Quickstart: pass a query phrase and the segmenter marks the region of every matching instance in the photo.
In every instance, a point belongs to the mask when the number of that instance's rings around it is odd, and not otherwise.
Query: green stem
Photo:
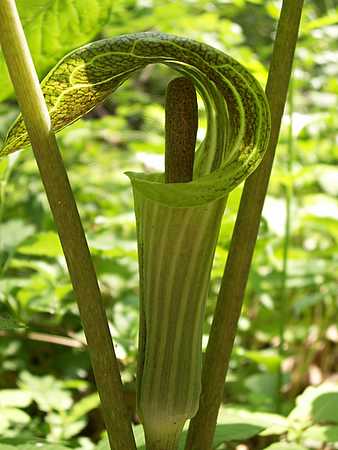
[[[292,171],[293,163],[293,84],[291,78],[288,101],[290,122],[288,132],[287,163],[287,174],[290,178],[285,189],[285,207],[286,211],[284,236],[281,281],[278,310],[279,308],[279,344],[278,349],[280,360],[278,368],[278,373],[276,399],[276,411],[280,413],[282,397],[281,395],[283,384],[282,362],[285,354],[285,330],[287,321],[288,307],[287,285],[288,271],[288,262],[290,239],[291,217],[291,211],[293,191]]]
[[[272,119],[272,127],[269,145],[265,156],[260,166],[245,182],[244,188],[219,294],[204,362],[202,378],[202,390],[199,411],[190,424],[186,446],[186,450],[208,450],[212,448],[212,442],[217,420],[218,411],[222,401],[226,374],[236,332],[252,257],[258,232],[262,210],[271,172],[285,104],[303,4],[303,0],[284,0],[278,27],[266,89],[266,93],[269,101]]]
[[[3,176],[0,180],[0,223],[1,223],[3,219],[5,206],[6,196],[6,190],[11,171],[11,166],[8,164],[4,172]]]
[[[0,226],[2,222],[4,217],[7,189],[9,179],[14,165],[9,161],[4,161],[7,165],[5,169],[2,177],[0,180]],[[4,241],[4,237],[0,233],[0,277],[5,272],[12,255],[13,254],[7,254],[3,251]]]
[[[84,329],[88,344],[98,390],[102,402],[103,414],[107,429],[111,448],[115,450],[135,450],[136,448],[124,401],[121,379],[97,280],[79,215],[69,182],[51,125],[48,112],[29,50],[14,0],[2,0],[0,10],[0,41],[28,133],[58,231],[76,296]]]

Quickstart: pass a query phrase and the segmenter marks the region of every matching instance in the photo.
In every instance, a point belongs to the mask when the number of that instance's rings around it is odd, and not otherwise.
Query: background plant
[[[293,88],[293,149],[292,172],[288,168],[287,146],[290,139],[287,113],[277,155],[277,159],[267,200],[238,336],[226,385],[226,401],[251,412],[275,412],[277,408],[285,417],[293,407],[295,398],[309,384],[317,384],[333,375],[335,368],[337,333],[335,318],[335,274],[337,247],[337,177],[334,165],[337,160],[334,125],[336,81],[334,58],[337,16],[334,3],[316,1],[305,4],[303,24],[294,67]],[[76,447],[89,448],[99,439],[102,426],[94,403],[89,414],[79,412],[84,427],[71,436],[67,434],[63,419],[78,401],[94,391],[87,356],[82,350],[82,333],[62,255],[30,152],[26,151],[0,162],[1,180],[1,318],[11,316],[28,327],[14,331],[2,330],[1,349],[1,389],[22,389],[21,378],[27,371],[37,377],[45,377],[47,373],[59,380],[72,403],[52,407],[54,422],[47,418],[49,413],[35,401],[22,400],[15,406],[2,403],[11,414],[0,412],[4,427],[2,439],[31,439],[38,437],[52,441],[66,441]],[[134,221],[128,181],[122,174],[123,170],[161,164],[163,133],[163,91],[170,74],[162,67],[151,67],[129,82],[101,107],[60,136],[63,153],[80,208],[98,271],[112,328],[133,414],[133,376],[135,369],[137,322],[137,268]],[[102,36],[154,28],[186,35],[219,45],[246,65],[264,83],[278,7],[276,2],[196,2],[173,2],[164,8],[161,2],[144,3],[120,2],[114,14],[99,31]],[[243,434],[228,436],[226,448],[235,448],[238,444],[257,449],[267,447],[272,440],[288,440],[306,448],[335,447],[335,441],[326,433],[314,437],[284,431],[281,435],[251,437]],[[280,301],[283,259],[285,191],[293,185],[286,291],[286,313],[284,355],[278,354]],[[240,190],[231,196],[216,254],[205,332],[206,336],[227,250]],[[9,97],[0,104],[2,135],[16,113],[16,107]],[[277,401],[278,368],[283,363],[283,401]],[[51,434],[57,419],[63,431],[57,436]],[[54,335],[68,337],[62,344],[52,344]],[[320,426],[334,426],[332,422],[322,421]],[[26,413],[19,419],[13,409]],[[202,129],[205,120],[200,110]],[[301,430],[309,429],[299,421]],[[312,416],[309,423],[316,424]]]

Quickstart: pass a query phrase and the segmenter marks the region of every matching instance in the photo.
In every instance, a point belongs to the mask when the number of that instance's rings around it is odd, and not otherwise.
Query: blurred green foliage
[[[225,388],[224,405],[220,415],[215,444],[220,449],[267,449],[271,450],[338,449],[337,424],[337,298],[338,184],[336,127],[337,119],[337,58],[338,14],[335,0],[312,0],[305,3],[301,32],[295,58],[292,91],[284,119],[241,319]],[[103,425],[78,312],[61,249],[31,151],[25,150],[0,161],[0,443],[0,450],[35,448],[34,442],[47,441],[46,450],[62,450],[62,445],[78,449],[91,450],[102,437]],[[85,118],[62,132],[58,137],[94,259],[126,388],[126,396],[131,416],[136,424],[134,383],[137,349],[138,319],[138,270],[132,195],[124,170],[153,170],[163,167],[164,129],[164,90],[173,73],[163,66],[148,66]],[[92,17],[104,18],[73,40],[74,20],[63,24],[62,40],[41,27],[43,39],[54,39],[55,48],[46,48],[36,62],[42,74],[64,53],[94,37],[101,38],[134,31],[157,30],[192,37],[222,49],[243,63],[264,84],[266,80],[280,3],[273,0],[189,0],[164,2],[157,0],[116,0],[109,17],[110,2],[101,2],[102,11],[95,9]],[[207,309],[204,343],[205,345],[241,192],[239,187],[230,196],[217,248]],[[2,83],[0,109],[0,136],[4,136],[18,110],[8,85]],[[199,140],[203,138],[206,123],[203,106],[200,102]],[[45,2],[41,0],[34,5],[44,18],[51,16],[39,9]],[[141,449],[143,445],[141,427],[135,427]],[[289,211],[289,236],[286,240],[287,207]],[[97,449],[107,449],[103,439]],[[4,68],[0,58],[0,80]]]

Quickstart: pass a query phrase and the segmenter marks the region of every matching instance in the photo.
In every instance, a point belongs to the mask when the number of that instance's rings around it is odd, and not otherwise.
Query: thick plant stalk
[[[52,130],[48,112],[35,70],[14,0],[2,0],[0,6],[0,41],[29,136],[58,231],[76,296],[88,344],[95,377],[103,408],[103,414],[107,429],[111,448],[115,450],[135,450],[136,448],[124,401],[121,380],[95,272],[78,212],[61,156]]]
[[[303,4],[303,0],[284,0],[282,6],[267,84],[266,92],[270,106],[272,121],[272,128],[268,148],[262,163],[250,177],[246,180],[223,277],[211,330],[203,368],[202,383],[202,390],[199,411],[190,424],[186,446],[186,450],[211,450],[212,442],[217,420],[218,411],[222,401],[225,379],[241,309],[251,261],[258,232],[261,214],[270,176],[288,89]]]

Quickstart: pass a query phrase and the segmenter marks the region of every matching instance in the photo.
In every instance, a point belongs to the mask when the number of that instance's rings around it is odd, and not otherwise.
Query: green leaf
[[[26,241],[23,245],[18,248],[18,252],[22,254],[29,255],[37,255],[51,257],[56,257],[64,255],[62,249],[58,235],[54,232],[50,231],[48,232],[44,232],[37,234],[33,237]]]
[[[105,435],[100,441],[95,448],[95,450],[110,450],[110,448],[107,436]],[[138,445],[137,448],[139,448]]]
[[[16,219],[0,224],[0,252],[5,251],[12,251],[21,243],[34,233],[34,228],[32,225],[28,225],[20,219]]]
[[[220,425],[222,424],[217,424],[214,437],[213,443],[215,446],[224,442],[233,441],[239,441],[244,440],[256,435],[264,429],[264,428],[256,425],[239,423],[231,423],[233,424],[228,424]]]
[[[21,328],[25,328],[25,325],[20,322],[14,317],[7,315],[1,314],[0,317],[0,330],[11,330]]]
[[[37,442],[35,443],[29,443],[17,446],[16,449],[19,450],[69,450],[69,447],[61,446],[63,445],[53,444],[49,444]],[[0,449],[1,450],[1,446]]]
[[[51,431],[49,437],[54,440],[63,439],[69,439],[79,434],[87,424],[88,420],[87,413],[92,410],[98,407],[100,403],[99,397],[97,393],[93,393],[82,399],[73,406],[69,411],[64,411],[61,415],[59,412],[55,413],[51,412],[47,415],[46,420],[50,427]]]
[[[140,425],[133,428],[135,440],[138,449],[139,448],[143,448],[143,447],[145,444],[145,439],[143,427]]]
[[[338,443],[338,426],[324,426],[314,425],[306,430],[302,435],[302,440],[307,440],[316,441],[320,443]]]
[[[244,382],[245,387],[249,389],[252,402],[265,403],[269,407],[273,401],[276,392],[277,380],[277,375],[274,373],[256,373],[246,378]]]
[[[330,392],[326,392],[316,397],[312,403],[312,415],[315,421],[319,423],[338,423],[338,391],[332,391]]]
[[[0,413],[1,421],[8,424],[14,423],[21,424],[28,424],[30,421],[30,416],[25,412],[20,409],[16,408],[9,407],[5,407],[0,409]]]
[[[30,393],[16,389],[4,389],[0,391],[0,408],[5,407],[21,407],[23,408],[28,406],[32,401],[32,397]]]
[[[316,168],[315,173],[316,177],[318,177],[318,182],[324,191],[334,196],[338,196],[338,168],[333,166],[327,165],[322,164]]]
[[[45,75],[46,71],[56,63],[64,54],[81,45],[93,39],[100,32],[102,28],[109,20],[113,3],[109,0],[66,0],[17,0],[17,4],[34,62],[40,76]],[[0,101],[9,97],[13,91],[2,53],[0,51]]]
[[[265,435],[276,433],[280,434],[286,431],[288,427],[287,419],[281,415],[269,413],[261,413],[252,411],[234,406],[235,407],[221,407],[218,418],[216,431],[214,441],[214,445],[224,442],[234,440],[242,440],[247,439],[265,430]]]
[[[4,438],[0,440],[0,450],[14,450],[12,449],[21,450],[69,450],[73,447],[67,447],[63,445],[55,443],[49,443],[44,440],[36,438],[30,433],[22,432],[16,436],[8,438]]]
[[[48,412],[53,410],[62,411],[69,409],[72,404],[72,398],[71,393],[63,388],[62,382],[49,375],[40,377],[31,374],[27,372],[23,372],[20,376],[19,385],[20,389],[29,393],[42,411]]]
[[[69,412],[68,419],[70,422],[79,419],[84,416],[89,412],[94,409],[99,407],[100,403],[100,400],[98,395],[95,391],[95,393],[89,395],[83,398],[76,403]]]
[[[67,440],[79,434],[82,429],[87,425],[87,419],[85,416],[74,421],[68,419],[68,415],[60,414],[60,412],[55,413],[49,412],[45,420],[51,430],[48,436],[50,440],[60,440],[61,438]]]
[[[277,354],[275,350],[271,349],[266,350],[256,351],[253,350],[249,351],[244,351],[241,355],[267,368],[271,372],[275,372],[278,368],[281,361],[281,357]]]
[[[311,421],[315,421],[319,423],[338,423],[338,411],[337,407],[338,395],[338,385],[331,382],[326,382],[319,386],[315,387],[308,387],[301,395],[297,397],[296,406],[289,415],[289,419],[292,421],[297,420],[302,422]]]
[[[265,448],[264,450],[307,450],[306,448],[302,446],[297,444],[287,443],[277,443],[270,445],[271,446]]]

